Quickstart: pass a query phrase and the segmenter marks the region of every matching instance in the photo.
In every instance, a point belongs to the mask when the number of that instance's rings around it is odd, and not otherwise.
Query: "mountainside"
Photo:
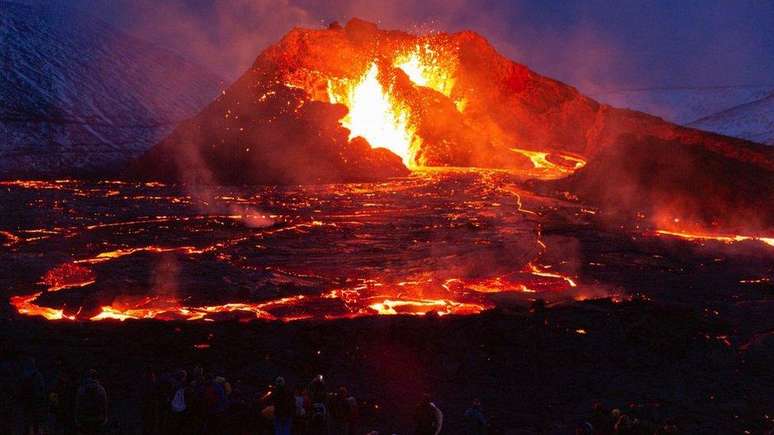
[[[774,145],[774,90],[766,96],[760,99],[731,108],[699,119],[689,124],[689,126],[700,129],[730,136],[742,138],[752,141],[769,145]]]
[[[145,151],[173,128],[174,124],[197,111],[218,92],[219,78],[172,53],[127,36],[84,13],[75,16],[58,11],[54,6],[35,7],[0,1],[0,101],[0,134],[5,140],[0,143],[0,177],[33,176],[80,175],[121,165]]]
[[[276,160],[266,158],[266,150],[294,148],[295,144],[280,137],[267,142],[266,135],[251,131],[256,124],[268,124],[296,113],[266,110],[267,101],[291,95],[301,101],[287,100],[286,105],[309,101],[322,102],[321,110],[330,112],[334,105],[352,106],[345,92],[337,91],[358,82],[370,69],[376,73],[383,89],[388,89],[397,105],[408,108],[397,117],[406,118],[412,140],[403,158],[410,163],[432,166],[469,166],[503,168],[525,168],[531,161],[513,149],[547,152],[559,160],[566,153],[591,159],[598,151],[615,144],[620,134],[635,134],[701,146],[726,157],[753,162],[769,169],[774,169],[774,160],[769,150],[757,145],[678,126],[646,114],[603,105],[579,93],[575,88],[535,73],[524,66],[504,58],[482,37],[470,31],[453,34],[438,33],[418,36],[396,31],[379,30],[374,24],[354,19],[344,27],[334,25],[327,29],[293,29],[280,42],[261,53],[251,69],[190,122],[182,125],[139,165],[140,171],[151,176],[169,175],[176,155],[199,149],[207,159],[219,156],[222,168],[243,167],[245,160],[255,160],[254,171],[264,172],[275,165]],[[409,77],[413,69],[397,64],[407,57],[423,78]],[[272,182],[271,177],[262,177],[261,182]],[[320,129],[316,124],[306,124],[313,130]],[[341,180],[340,174],[332,174],[331,179]],[[249,181],[240,176],[233,181]]]
[[[668,87],[612,90],[594,93],[592,97],[611,106],[635,110],[655,115],[677,124],[686,125],[710,115],[730,109],[737,106],[755,101],[766,96],[774,91],[774,86],[720,86],[718,87]]]
[[[728,87],[694,88],[685,87],[679,88],[660,88],[621,90],[602,92],[592,95],[597,99],[613,106],[627,108],[644,112],[658,116],[675,123],[707,131],[770,145],[774,144],[774,109],[772,105],[774,90],[774,86],[726,86]]]

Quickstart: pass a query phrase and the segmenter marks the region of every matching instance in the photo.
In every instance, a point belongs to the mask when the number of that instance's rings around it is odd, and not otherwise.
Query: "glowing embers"
[[[714,234],[702,233],[694,233],[678,231],[662,230],[657,230],[654,232],[658,235],[676,237],[693,241],[715,241],[728,244],[746,241],[758,241],[768,245],[774,247],[774,237],[766,237],[742,235]]]
[[[379,147],[388,149],[400,157],[406,166],[414,166],[413,156],[420,143],[420,138],[414,134],[416,130],[411,124],[409,107],[395,97],[391,87],[385,87],[380,80],[379,68],[374,61],[360,79],[353,81],[343,80],[335,81],[331,79],[328,83],[328,94],[330,102],[343,104],[349,108],[349,112],[342,121],[342,125],[350,130],[350,139],[360,136],[366,139],[373,148]]]
[[[69,288],[80,287],[84,287],[92,284],[96,281],[96,277],[93,271],[88,268],[75,263],[65,263],[50,270],[42,277],[41,283],[47,285],[49,293]]]
[[[412,50],[404,54],[398,55],[393,63],[394,67],[402,70],[415,85],[430,88],[450,98],[455,84],[456,64],[456,56],[451,56],[440,53],[432,48],[428,43],[423,45],[418,45]]]

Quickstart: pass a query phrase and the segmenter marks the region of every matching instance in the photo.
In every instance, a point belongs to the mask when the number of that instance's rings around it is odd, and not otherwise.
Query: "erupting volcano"
[[[471,32],[417,35],[380,29],[356,18],[343,27],[333,23],[326,29],[295,29],[260,55],[251,68],[212,103],[133,164],[129,175],[155,180],[151,182],[5,182],[7,200],[75,205],[69,216],[55,216],[41,228],[28,222],[42,222],[36,211],[24,212],[2,233],[13,253],[6,259],[23,270],[10,285],[15,290],[11,302],[19,313],[55,319],[88,320],[139,318],[209,320],[230,316],[267,319],[335,318],[377,314],[470,314],[497,307],[522,306],[535,300],[564,301],[597,297],[625,298],[641,291],[628,281],[589,271],[606,263],[589,260],[600,253],[581,237],[566,233],[590,226],[598,237],[638,235],[649,244],[663,238],[680,238],[695,242],[750,243],[765,251],[774,239],[774,151],[760,145],[680,127],[648,115],[604,106],[559,82],[541,76],[499,54],[480,36]],[[24,264],[22,252],[40,253],[35,265]],[[648,258],[642,245],[634,250]]]
[[[51,433],[67,432],[85,421],[84,432],[245,434],[290,432],[403,433],[684,433],[769,433],[774,427],[774,147],[676,125],[649,114],[608,106],[504,56],[474,31],[413,33],[384,29],[358,18],[317,28],[294,28],[262,51],[243,55],[283,25],[379,4],[371,14],[386,23],[419,18],[411,2],[190,2],[103,2],[100,11],[146,10],[164,18],[125,36],[91,17],[76,20],[57,8],[44,16],[38,8],[0,3],[0,46],[11,47],[0,68],[1,131],[11,133],[0,153],[0,382],[21,388],[0,388],[0,429],[25,419],[25,433],[37,432],[36,419]],[[484,28],[538,68],[592,87],[565,69],[594,63],[611,87],[624,82],[574,31],[552,27],[553,44],[540,40],[531,22],[560,11],[560,22],[603,20],[612,47],[646,43],[654,60],[687,44],[663,30],[690,10],[723,10],[664,2],[648,6],[611,1],[609,14],[572,16],[588,6],[539,8],[520,26],[511,21],[531,2],[503,2],[424,4],[419,15],[439,18],[435,26],[490,22],[492,11],[504,11],[509,25]],[[751,118],[763,130],[771,89],[764,86],[681,90],[685,125],[708,125],[686,119],[705,105],[734,107],[707,119],[737,123],[715,131],[745,131]],[[171,36],[192,46],[188,56],[237,80],[226,85],[147,42]],[[619,13],[629,8],[650,25],[652,8],[670,19],[655,32],[620,31]],[[755,34],[748,25],[726,30],[697,18],[703,39],[726,43],[723,37]],[[755,56],[734,52],[747,71],[759,67]],[[205,16],[209,27],[190,26],[188,13]],[[626,52],[626,68],[651,57]],[[695,81],[724,79],[718,71],[706,70]],[[666,63],[639,73],[656,79]],[[666,103],[674,96],[669,89],[658,89]],[[534,47],[555,47],[535,58]]]

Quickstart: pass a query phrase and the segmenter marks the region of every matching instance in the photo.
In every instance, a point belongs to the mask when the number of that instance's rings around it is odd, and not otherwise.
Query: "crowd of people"
[[[57,361],[54,374],[48,384],[44,379],[33,358],[28,357],[21,360],[21,375],[18,383],[9,394],[3,394],[4,403],[0,404],[4,409],[0,419],[0,426],[13,432],[14,420],[11,410],[14,406],[19,410],[22,433],[26,435],[36,435],[46,433],[54,433],[69,434],[78,433],[86,435],[103,433],[108,423],[108,399],[106,390],[101,384],[96,370],[90,369],[84,372],[79,384],[74,383],[61,360]]]
[[[592,412],[588,418],[581,421],[576,429],[576,435],[661,435],[678,434],[677,426],[671,422],[666,422],[661,424],[657,424],[649,420],[639,418],[621,411],[618,407],[608,411],[601,403],[595,403]]]
[[[322,375],[317,375],[310,382],[289,386],[284,377],[277,377],[270,386],[258,389],[245,388],[239,381],[233,384],[220,373],[206,373],[200,365],[189,370],[181,369],[159,375],[151,368],[146,369],[142,380],[138,384],[140,417],[134,426],[141,425],[141,433],[145,435],[181,434],[188,435],[221,434],[378,435],[361,421],[359,402],[344,385],[329,389]],[[14,426],[9,410],[15,407],[23,435],[56,434],[109,434],[138,432],[120,426],[115,418],[109,416],[108,392],[99,380],[99,373],[93,369],[86,370],[77,381],[61,360],[56,363],[52,376],[44,378],[32,358],[23,358],[20,365],[21,375],[11,394],[4,394],[0,424],[6,428]],[[597,403],[588,417],[580,421],[575,430],[576,435],[664,435],[677,433],[677,427],[670,423],[657,425],[616,409],[607,410]],[[415,407],[412,433],[418,435],[437,435],[444,430],[444,414],[429,395],[425,395]],[[464,433],[474,435],[502,433],[493,428],[478,399],[474,399],[464,414]]]
[[[189,370],[181,369],[160,375],[148,367],[139,385],[141,434],[148,435],[181,434],[186,435],[222,434],[270,434],[329,435],[378,434],[361,426],[358,402],[345,385],[329,390],[323,375],[317,375],[309,382],[290,387],[281,375],[267,389],[243,391],[241,383],[234,385],[220,374],[206,373],[200,365]],[[0,415],[0,425],[9,428],[19,425],[13,421],[19,419],[23,435],[56,434],[106,434],[135,432],[122,427],[109,414],[108,393],[100,381],[98,372],[93,369],[86,370],[78,383],[61,360],[57,362],[53,375],[46,381],[33,358],[24,358],[21,363],[21,375],[11,394],[5,394],[4,413]],[[443,425],[443,414],[427,395],[417,406],[415,418],[416,434],[433,435],[440,433]],[[477,412],[475,418],[484,423],[483,414]],[[11,408],[16,408],[16,415],[12,415]]]

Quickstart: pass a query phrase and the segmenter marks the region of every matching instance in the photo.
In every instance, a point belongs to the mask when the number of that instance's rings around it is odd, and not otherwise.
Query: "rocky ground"
[[[258,394],[276,375],[283,375],[293,384],[307,381],[319,372],[326,375],[329,385],[347,384],[362,404],[362,429],[378,429],[386,433],[410,433],[413,406],[425,391],[431,393],[446,415],[448,433],[460,433],[463,413],[472,398],[480,397],[494,424],[510,433],[571,433],[578,419],[588,416],[593,402],[623,409],[642,419],[657,421],[671,419],[686,433],[759,433],[772,428],[772,344],[771,335],[745,347],[732,346],[720,337],[729,324],[685,305],[655,303],[639,300],[620,303],[600,300],[554,305],[545,310],[496,310],[476,316],[371,317],[340,321],[262,322],[171,322],[143,321],[70,323],[6,316],[0,329],[3,361],[8,362],[20,355],[35,355],[45,374],[59,357],[79,368],[97,367],[109,392],[112,416],[127,431],[139,424],[138,394],[142,372],[147,365],[163,371],[200,364],[210,371],[224,374],[247,395]]]

